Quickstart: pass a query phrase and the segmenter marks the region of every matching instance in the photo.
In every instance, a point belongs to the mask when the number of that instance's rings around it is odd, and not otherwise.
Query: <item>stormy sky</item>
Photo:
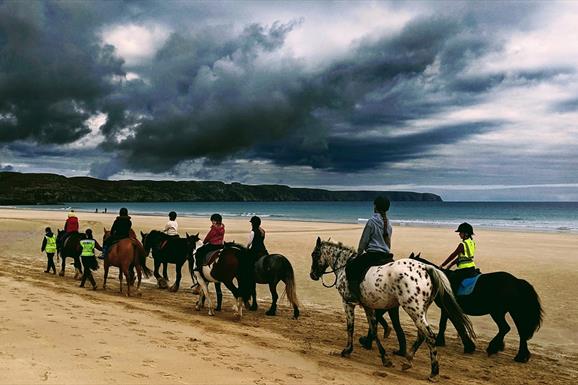
[[[0,1],[0,170],[83,175],[112,179],[182,179],[235,181],[252,184],[271,183],[335,189],[407,190],[439,193],[445,200],[578,200],[578,3],[569,2],[340,2],[302,2],[28,1]]]

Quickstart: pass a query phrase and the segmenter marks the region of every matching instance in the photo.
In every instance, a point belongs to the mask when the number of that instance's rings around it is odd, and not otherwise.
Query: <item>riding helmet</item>
[[[128,216],[128,209],[126,208],[121,208],[119,211],[119,216]]]
[[[474,235],[473,227],[468,223],[465,222],[460,224],[455,232],[462,232],[470,235]]]
[[[218,223],[222,223],[222,216],[220,214],[214,213],[216,214],[211,215],[210,220]]]

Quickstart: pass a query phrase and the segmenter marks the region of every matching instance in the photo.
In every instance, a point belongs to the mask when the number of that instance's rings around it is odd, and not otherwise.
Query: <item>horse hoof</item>
[[[529,352],[528,355],[524,355],[518,354],[514,359],[515,362],[522,363],[527,363],[529,360],[530,356]]]
[[[60,277],[63,277],[64,276],[64,272],[61,271],[59,274]]]
[[[402,370],[404,371],[408,370],[412,368],[412,364],[406,362],[402,364]]]
[[[215,313],[213,311],[209,311],[208,314],[210,316],[215,316]]]
[[[217,306],[215,309],[215,311],[221,311],[221,309],[222,311],[221,306]]]
[[[343,349],[341,353],[341,357],[347,358],[350,357],[351,351],[348,349]]]
[[[258,306],[254,305],[256,306],[250,306],[248,309],[251,311],[256,311],[258,308]]]
[[[386,339],[390,336],[391,332],[391,328],[389,326],[386,330],[385,328],[384,331],[383,338]]]
[[[169,292],[174,292],[178,291],[178,288],[174,286],[172,286],[169,288]]]
[[[365,336],[363,336],[359,338],[359,342],[362,347],[367,350],[371,350],[372,348],[372,341]]]
[[[437,375],[435,376],[430,376],[428,377],[428,381],[432,382],[433,383],[437,383],[438,381],[438,377]]]
[[[390,360],[386,358],[384,358],[383,360],[382,358],[382,363],[384,367],[393,367],[393,362]]]
[[[464,353],[466,354],[470,354],[474,353],[476,349],[475,345],[471,345],[473,346],[465,346],[464,349]]]
[[[276,315],[276,311],[274,310],[268,310],[265,314],[268,316],[274,316]]]

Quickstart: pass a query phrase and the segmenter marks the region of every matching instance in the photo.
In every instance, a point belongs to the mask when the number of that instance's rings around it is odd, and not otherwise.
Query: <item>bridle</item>
[[[321,273],[320,277],[322,284],[325,288],[331,288],[335,286],[337,282],[337,271],[338,271],[346,267],[347,263],[347,260],[343,265],[338,267],[332,266],[333,270],[329,271],[324,271],[326,272]],[[328,274],[332,274],[333,272],[335,275],[335,277],[334,281],[331,285],[327,285],[324,281],[323,276]],[[311,254],[314,256],[315,252]],[[342,251],[338,252],[341,253],[341,252]]]

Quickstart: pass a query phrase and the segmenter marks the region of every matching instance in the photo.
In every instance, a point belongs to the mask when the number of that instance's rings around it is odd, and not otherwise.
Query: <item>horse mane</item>
[[[224,242],[224,248],[235,248],[239,249],[243,251],[247,251],[248,249],[244,246],[234,241],[230,242]]]
[[[339,248],[343,250],[349,251],[352,253],[357,253],[357,250],[350,246],[345,245],[341,242],[335,242],[328,240],[326,241],[322,241],[322,245],[326,245],[333,246]]]

